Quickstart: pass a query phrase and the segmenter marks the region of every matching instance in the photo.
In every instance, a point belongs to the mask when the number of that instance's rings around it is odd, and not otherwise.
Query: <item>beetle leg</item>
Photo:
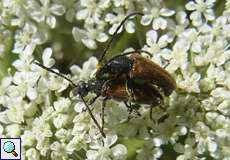
[[[102,105],[101,112],[102,119],[101,117],[102,123],[101,121],[102,125],[101,127],[103,132],[104,128],[104,112],[106,105],[106,101],[110,98],[106,97],[103,99]]]
[[[129,105],[128,104],[125,100],[124,103],[127,108],[128,113],[129,115],[127,121],[128,123],[129,121],[132,117],[131,114],[133,110],[131,106]]]
[[[154,121],[153,117],[152,116],[153,106],[151,106],[150,109],[149,113],[150,115],[149,114],[150,119]]]
[[[129,116],[131,114],[133,110],[130,104],[129,106],[128,104],[125,100],[124,102],[124,103],[127,108],[127,112],[128,110]]]

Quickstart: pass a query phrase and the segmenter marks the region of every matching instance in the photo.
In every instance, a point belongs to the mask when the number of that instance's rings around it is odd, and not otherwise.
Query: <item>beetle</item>
[[[104,124],[104,111],[106,100],[111,99],[123,101],[125,105],[130,111],[135,110],[135,104],[151,104],[150,111],[150,117],[152,120],[152,108],[163,103],[163,97],[160,90],[162,88],[166,95],[169,95],[175,87],[174,79],[170,75],[169,73],[162,68],[151,61],[135,53],[145,52],[150,55],[152,55],[145,51],[138,51],[126,53],[116,56],[111,59],[106,63],[102,66],[102,61],[111,44],[119,30],[128,18],[135,15],[143,15],[142,13],[136,12],[128,15],[120,24],[107,44],[99,61],[98,68],[95,77],[87,81],[80,81],[77,85],[70,79],[65,76],[50,69],[37,62],[34,63],[46,70],[55,74],[67,80],[74,88],[74,93],[78,95],[85,105],[88,112],[95,124],[99,130],[103,137],[105,137],[105,134],[103,130]],[[102,105],[102,125],[101,127],[95,118],[89,106],[94,103],[96,99],[101,96],[104,97]],[[84,98],[89,93],[94,93],[97,95],[91,100],[88,105]],[[158,76],[159,78],[155,77]]]
[[[114,80],[103,80],[94,78],[87,81],[81,81],[77,84],[76,84],[70,79],[60,73],[57,72],[37,62],[33,62],[42,68],[63,78],[70,82],[70,83],[74,88],[74,94],[79,96],[85,105],[87,110],[89,113],[95,124],[104,138],[106,137],[104,131],[103,132],[104,124],[104,111],[105,105],[107,100],[112,99],[124,102],[125,106],[131,111],[135,108],[133,106],[131,103],[138,104],[151,104],[151,112],[153,107],[162,103],[163,99],[163,97],[156,87],[150,83],[140,84],[137,83],[131,79],[125,79],[121,78]],[[90,105],[100,96],[104,97],[102,104],[102,125],[101,128],[98,122],[93,115],[93,114],[89,106]],[[92,93],[96,94],[96,97],[92,99],[88,105],[84,98],[85,97],[90,93]]]
[[[126,78],[132,79],[137,82],[142,83],[150,82],[151,83],[155,85],[164,92],[165,95],[168,96],[172,93],[172,91],[176,89],[176,83],[173,77],[164,69],[152,61],[140,55],[141,49],[140,51],[136,51],[128,52],[124,54],[116,56],[111,59],[106,63],[102,66],[97,69],[96,74],[96,78],[98,79],[102,79],[106,80],[111,79],[116,79],[120,77],[121,76],[126,76]]]
[[[99,62],[97,66],[96,77],[98,79],[110,80],[119,78],[121,76],[126,76],[127,79],[132,79],[136,81],[137,82],[146,83],[144,82],[149,82],[155,85],[161,90],[162,90],[165,95],[168,96],[172,93],[172,91],[176,89],[176,82],[174,78],[163,68],[158,65],[152,61],[140,55],[142,54],[139,53],[143,52],[147,53],[150,57],[152,57],[151,53],[148,52],[143,50],[137,50],[129,52],[124,53],[116,56],[112,58],[103,64],[102,62],[112,43],[115,37],[122,26],[129,17],[134,15],[138,15],[143,16],[143,13],[136,12],[129,15],[122,21],[118,27],[109,41],[103,52],[101,58],[100,56]]]

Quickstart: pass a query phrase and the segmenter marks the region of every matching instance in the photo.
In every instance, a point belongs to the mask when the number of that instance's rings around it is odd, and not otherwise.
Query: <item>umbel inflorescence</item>
[[[125,0],[24,0],[1,0],[0,5],[0,75],[2,79],[0,86],[0,137],[22,137],[22,151],[23,159],[35,160],[42,159],[85,159],[89,160],[110,159],[121,160],[128,159],[149,160],[162,158],[182,160],[191,159],[230,159],[230,61],[230,52],[229,48],[230,34],[230,1],[200,0],[186,2],[184,6],[181,4],[169,5],[169,1]],[[39,61],[45,66],[50,68],[55,65],[54,57],[60,61],[69,55],[73,59],[77,57],[84,57],[85,61],[82,67],[76,64],[66,69],[71,71],[68,77],[76,83],[82,80],[88,80],[94,76],[98,61],[96,57],[85,58],[97,51],[105,44],[123,19],[129,14],[135,12],[142,12],[144,16],[137,18],[130,18],[119,31],[119,35],[125,35],[117,40],[117,44],[122,44],[126,46],[125,51],[123,45],[116,45],[115,51],[123,52],[132,51],[126,38],[132,34],[132,42],[139,43],[140,49],[150,52],[152,56],[151,60],[163,67],[172,74],[177,83],[177,90],[165,100],[166,112],[157,107],[153,109],[153,122],[149,117],[149,107],[144,105],[138,110],[142,116],[129,118],[129,114],[124,104],[112,100],[108,101],[105,111],[105,128],[106,138],[102,137],[99,131],[86,111],[84,103],[69,90],[70,86],[69,82],[41,68],[33,63],[35,60]],[[79,50],[75,53],[62,51],[61,47],[66,43],[71,47],[64,39],[67,35],[75,40]],[[101,99],[99,99],[90,107],[96,119],[101,120]],[[58,33],[66,35],[57,40],[55,36]],[[95,95],[87,95],[86,100],[90,99]]]

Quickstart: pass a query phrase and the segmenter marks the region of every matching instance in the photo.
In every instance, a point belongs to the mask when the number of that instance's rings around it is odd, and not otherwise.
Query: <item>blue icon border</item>
[[[22,160],[22,153],[21,155],[22,151],[21,141],[22,143],[21,138],[0,138],[0,144],[1,147],[1,143],[2,141],[1,140],[4,139],[15,139],[13,140],[18,139],[20,140],[20,149],[19,156],[20,154],[20,159],[9,159],[12,160]],[[0,146],[0,156],[0,160],[10,160],[8,159],[2,159],[2,155],[1,154],[2,149]]]

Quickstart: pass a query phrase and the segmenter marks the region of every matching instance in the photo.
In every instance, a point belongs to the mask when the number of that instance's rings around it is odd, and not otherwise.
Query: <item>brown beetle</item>
[[[147,59],[137,53],[144,52],[149,53],[145,51],[140,51],[136,50],[138,51],[130,52],[116,56],[111,59],[103,65],[98,65],[99,69],[97,70],[95,78],[87,81],[80,81],[77,85],[71,80],[63,75],[54,71],[51,69],[44,66],[39,63],[35,62],[39,66],[69,81],[75,88],[75,93],[78,94],[81,99],[84,103],[91,117],[101,133],[104,138],[105,134],[103,130],[104,120],[104,112],[105,104],[106,100],[110,99],[114,99],[119,101],[123,101],[128,108],[132,110],[135,107],[131,103],[147,104],[151,104],[151,111],[154,106],[159,105],[163,102],[163,97],[160,91],[161,89],[165,95],[170,95],[176,87],[175,81],[171,75],[165,70],[158,65]],[[84,98],[90,92],[97,95],[91,100],[89,104],[93,104],[97,98],[101,96],[104,97],[102,108],[102,128],[99,124],[93,115],[92,112]],[[110,46],[114,38],[118,31],[122,26],[128,18],[134,15],[142,15],[144,14],[136,12],[129,15],[123,20],[116,30],[105,49],[99,62],[101,62],[106,53]],[[150,117],[152,120],[151,113],[150,111]],[[129,106],[127,102],[131,104]]]
[[[138,104],[150,104],[151,106],[151,112],[153,107],[162,103],[163,101],[163,97],[155,86],[150,83],[139,84],[132,80],[131,79],[129,80],[121,78],[114,80],[109,80],[91,79],[87,81],[81,81],[77,84],[76,84],[71,80],[65,76],[60,73],[58,73],[49,68],[48,68],[37,62],[33,62],[44,69],[57,75],[60,76],[70,82],[71,85],[75,87],[74,90],[74,94],[79,96],[81,98],[85,105],[91,117],[96,125],[100,131],[103,137],[105,137],[105,135],[103,131],[104,119],[104,112],[105,104],[108,99],[112,99],[123,102],[130,112],[133,110],[137,112],[131,103]],[[94,98],[90,100],[89,105],[93,104],[98,97],[102,96],[104,99],[103,98],[102,109],[102,126],[101,128],[99,124],[93,115],[93,114],[87,103],[84,99],[89,93],[93,93],[96,94],[95,98]],[[150,111],[150,118],[152,119],[151,115],[152,115]]]
[[[176,83],[173,77],[164,69],[155,63],[137,53],[138,51],[135,51],[127,53],[120,55],[119,55],[111,59],[106,63],[103,66],[99,67],[96,73],[96,78],[98,79],[105,80],[116,79],[120,77],[124,76],[128,79],[131,79],[139,83],[144,83],[148,82],[151,83],[156,86],[163,91],[166,96],[169,96],[172,92],[172,91],[176,89]]]

